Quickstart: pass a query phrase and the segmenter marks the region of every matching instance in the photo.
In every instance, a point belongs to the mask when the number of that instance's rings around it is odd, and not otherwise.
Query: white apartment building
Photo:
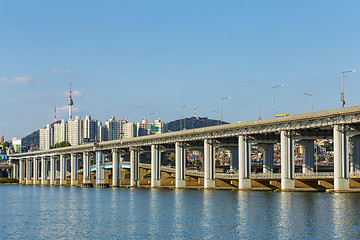
[[[168,131],[168,127],[167,123],[161,122],[160,118],[156,119],[154,123],[150,123],[150,134],[159,134],[166,133]]]
[[[39,133],[40,137],[40,140],[39,145],[40,150],[49,150],[51,148],[52,144],[52,126],[51,124],[47,124],[45,128],[41,128]]]
[[[120,139],[123,139],[137,137],[137,124],[130,122],[129,123],[127,119],[125,119],[120,122],[121,135]]]
[[[75,119],[71,120],[68,121],[68,142],[73,146],[79,145],[83,143],[83,130],[82,123],[83,123],[80,117],[81,116],[76,116]]]
[[[98,132],[97,128],[98,126],[98,122],[97,120],[93,120],[92,121],[91,116],[86,116],[85,120],[83,122],[83,139],[89,142],[94,141],[92,142],[96,142],[98,139]]]
[[[114,140],[116,140],[120,138],[120,129],[119,124],[114,116],[112,116],[109,121],[105,121],[105,126],[107,127],[108,135],[108,139],[109,141]]]
[[[102,126],[102,124],[103,123],[99,122],[97,124],[97,141],[108,141],[108,131],[106,126]]]
[[[53,141],[52,145],[53,147],[56,143],[60,143],[64,141],[67,141],[67,122],[66,120],[62,120],[53,124]]]

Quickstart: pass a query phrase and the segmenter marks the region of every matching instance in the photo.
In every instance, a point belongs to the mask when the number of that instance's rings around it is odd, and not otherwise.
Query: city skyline
[[[64,1],[60,3],[16,1],[3,1],[0,6],[4,11],[0,16],[0,20],[5,23],[0,28],[0,82],[4,103],[0,123],[2,127],[0,134],[7,140],[17,137],[21,138],[53,121],[55,103],[59,120],[68,118],[69,83],[72,82],[73,116],[80,115],[83,119],[88,115],[103,122],[113,115],[118,119],[125,118],[132,122],[139,122],[150,113],[158,113],[150,119],[159,118],[166,123],[179,118],[181,106],[191,105],[181,110],[183,118],[192,116],[195,107],[199,116],[218,120],[218,114],[212,110],[220,111],[220,98],[232,97],[223,101],[223,120],[231,123],[257,119],[259,114],[258,106],[251,103],[261,104],[262,118],[272,117],[272,88],[280,84],[285,86],[275,89],[275,114],[293,114],[311,111],[311,99],[300,92],[313,94],[315,111],[341,107],[340,99],[342,72],[355,69],[355,73],[348,73],[345,79],[345,96],[346,106],[358,105],[358,97],[356,89],[360,87],[360,47],[358,43],[360,34],[355,30],[360,19],[356,11],[360,3],[350,0],[347,5],[334,1],[271,2],[259,1],[249,3],[202,1],[192,3],[157,1],[158,5],[141,1],[140,5],[129,1],[117,2],[112,0],[106,4],[86,3]]]

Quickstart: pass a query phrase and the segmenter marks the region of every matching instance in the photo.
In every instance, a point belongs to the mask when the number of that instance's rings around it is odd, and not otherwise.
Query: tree
[[[4,144],[4,145],[7,149],[9,146],[9,142],[5,141]]]
[[[58,143],[55,144],[54,148],[59,148],[71,146],[71,144],[69,142],[65,141]]]

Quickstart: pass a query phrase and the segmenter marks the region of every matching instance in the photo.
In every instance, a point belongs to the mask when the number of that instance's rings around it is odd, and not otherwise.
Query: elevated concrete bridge
[[[278,182],[274,186],[287,191],[296,190],[296,182],[302,179],[310,178],[316,181],[328,177],[333,178],[333,187],[335,191],[348,191],[353,184],[350,179],[355,178],[360,171],[360,106],[351,107],[272,118],[190,130],[113,141],[109,141],[70,147],[10,155],[11,162],[15,166],[13,175],[19,179],[21,183],[36,184],[56,184],[56,172],[59,167],[60,174],[59,185],[66,185],[66,172],[71,172],[71,185],[91,185],[90,158],[96,158],[96,186],[106,185],[105,170],[101,166],[107,161],[112,162],[113,167],[111,172],[112,186],[119,186],[122,180],[120,166],[125,157],[130,160],[130,186],[138,186],[140,177],[140,160],[145,154],[151,153],[150,177],[152,187],[161,187],[162,171],[174,171],[175,187],[179,188],[186,187],[186,176],[195,176],[202,177],[203,188],[216,188],[216,179],[235,179],[237,188],[245,190],[253,188],[256,181],[271,179]],[[323,176],[314,173],[314,139],[333,139],[334,147],[334,171],[331,176]],[[215,150],[218,146],[232,151],[232,166],[237,169],[236,174],[223,174],[215,173]],[[260,145],[264,150],[264,163],[263,174],[251,174],[250,145]],[[186,170],[186,149],[197,149],[203,153],[204,172]],[[302,174],[295,174],[294,143],[304,146],[304,161]],[[160,165],[163,151],[170,151],[175,152],[175,168],[167,169]],[[281,174],[274,173],[274,143],[281,143]],[[78,183],[79,160],[82,160],[83,178],[82,182]],[[66,166],[70,159],[70,169]]]

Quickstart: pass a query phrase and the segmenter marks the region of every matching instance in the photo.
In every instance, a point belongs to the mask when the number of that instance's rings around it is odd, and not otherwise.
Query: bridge
[[[14,154],[9,155],[13,169],[12,174],[23,184],[65,185],[69,184],[73,186],[88,186],[92,185],[91,166],[91,161],[95,161],[96,169],[95,184],[99,187],[109,184],[115,187],[126,182],[126,175],[130,175],[129,186],[135,187],[140,185],[140,179],[143,175],[150,178],[149,187],[160,187],[164,185],[164,174],[171,176],[173,180],[167,183],[177,188],[182,188],[190,186],[189,178],[197,179],[197,183],[201,183],[205,189],[217,188],[220,181],[227,182],[232,186],[242,190],[249,190],[257,187],[278,188],[284,191],[292,191],[302,186],[309,185],[311,180],[318,187],[332,188],[338,192],[351,190],[351,188],[360,188],[358,177],[360,169],[360,106],[349,107],[245,122],[202,128],[134,138],[111,141],[33,152]],[[314,143],[315,139],[332,139],[334,147],[334,170],[330,173],[314,173]],[[230,150],[232,154],[232,165],[237,171],[231,174],[221,173],[216,173],[215,158],[215,148],[225,148]],[[250,147],[253,145],[261,146],[264,150],[263,173],[251,173],[251,158]],[[203,172],[186,169],[186,151],[190,149],[201,151],[203,155]],[[294,144],[301,144],[304,148],[304,161],[301,173],[295,173]],[[175,152],[175,166],[172,168],[161,166],[162,152]],[[280,173],[274,173],[274,146],[278,142],[281,147]],[[130,163],[129,173],[125,172],[120,166],[127,159]],[[112,166],[109,172],[101,166],[112,162]],[[149,155],[151,159],[145,160],[151,164],[147,166],[140,162]],[[70,183],[66,183],[69,173]],[[83,179],[79,183],[79,173]],[[78,165],[81,160],[82,166]]]

